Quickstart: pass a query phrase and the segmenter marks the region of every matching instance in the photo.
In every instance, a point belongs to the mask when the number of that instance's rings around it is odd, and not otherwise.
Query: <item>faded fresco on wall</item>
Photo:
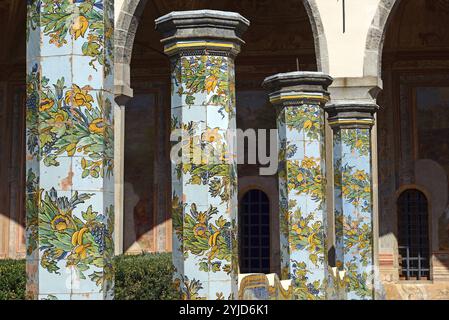
[[[416,120],[418,159],[430,159],[436,162],[443,167],[448,178],[449,176],[449,87],[432,87],[418,87],[415,89],[416,99]],[[438,228],[439,250],[449,250],[449,204],[446,204],[446,209],[442,212],[438,213]]]

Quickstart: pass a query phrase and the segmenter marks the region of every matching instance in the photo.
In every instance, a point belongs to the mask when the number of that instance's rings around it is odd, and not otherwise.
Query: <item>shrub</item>
[[[120,300],[169,300],[178,299],[179,295],[172,285],[173,270],[171,254],[144,254],[136,256],[124,255],[115,257],[114,261],[115,273],[115,299]],[[16,300],[25,299],[26,285],[26,271],[25,260],[0,260],[0,300]]]
[[[163,254],[144,254],[136,256],[119,256],[115,258],[115,299],[120,300],[171,300],[178,299],[179,296],[172,284],[173,270],[171,254]]]
[[[25,260],[0,260],[0,300],[21,300],[25,299],[26,275],[26,271]]]

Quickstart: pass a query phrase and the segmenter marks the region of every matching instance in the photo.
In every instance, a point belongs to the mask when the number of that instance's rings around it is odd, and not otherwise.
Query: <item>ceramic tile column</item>
[[[374,103],[358,102],[338,102],[325,107],[329,117],[329,124],[333,130],[334,185],[336,253],[336,260],[337,268],[341,271],[345,271],[345,284],[338,295],[342,298],[351,300],[374,299],[373,226],[373,190],[372,165],[371,129],[374,124],[374,114],[379,107]]]
[[[237,299],[238,252],[237,247],[237,189],[235,93],[234,59],[243,43],[241,36],[250,23],[237,13],[208,10],[193,11],[173,12],[156,20],[157,29],[162,33],[165,52],[171,59],[172,67],[172,90],[171,115],[173,144],[172,155],[172,177],[173,261],[176,268],[175,283],[178,287],[184,299]]]
[[[111,262],[114,253],[113,242],[114,200],[113,159],[113,117],[112,113],[113,91],[113,27],[114,9],[112,0],[79,1],[69,0],[29,0],[27,4],[27,99],[26,103],[27,169],[26,191],[27,239],[27,289],[30,299],[108,299],[113,297],[113,271]]]
[[[329,99],[327,88],[332,82],[332,78],[321,73],[309,72],[291,72],[293,73],[278,74],[265,79],[264,87],[270,90],[270,101],[278,110],[277,122],[279,134],[279,175],[281,246],[281,261],[282,279],[292,279],[295,299],[306,300],[325,299],[327,271],[327,254],[325,238],[326,222],[325,171],[324,105]]]

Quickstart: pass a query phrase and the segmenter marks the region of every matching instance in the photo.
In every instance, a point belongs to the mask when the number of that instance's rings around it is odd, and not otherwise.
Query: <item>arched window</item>
[[[400,278],[406,280],[430,280],[430,263],[429,228],[428,203],[426,196],[421,191],[414,189],[410,189],[403,192],[398,199],[398,239],[400,259]]]
[[[269,217],[270,213],[268,196],[263,192],[259,190],[249,190],[244,196],[241,202],[240,225],[240,273],[270,273],[270,221]]]

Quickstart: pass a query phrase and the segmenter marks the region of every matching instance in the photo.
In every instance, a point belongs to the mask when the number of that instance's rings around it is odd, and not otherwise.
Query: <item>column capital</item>
[[[191,54],[192,52],[202,54],[206,51],[224,53],[233,56],[237,55],[240,51],[240,47],[244,42],[241,37],[249,26],[250,22],[238,13],[212,10],[196,10],[194,11],[174,11],[155,20],[157,30],[162,34],[163,38],[161,41],[164,45],[164,51],[167,55],[172,56],[188,52]]]
[[[270,101],[273,105],[278,107],[293,106],[297,106],[306,103],[315,102],[323,106],[329,101],[329,92],[327,91],[328,87],[332,84],[333,78],[321,72],[298,72],[281,73],[266,78],[261,86],[270,91],[269,96]]]
[[[325,109],[328,114],[328,122],[331,127],[348,128],[371,128],[375,123],[374,115],[380,107],[375,102],[351,100],[349,101],[339,101],[333,102],[325,106]]]

